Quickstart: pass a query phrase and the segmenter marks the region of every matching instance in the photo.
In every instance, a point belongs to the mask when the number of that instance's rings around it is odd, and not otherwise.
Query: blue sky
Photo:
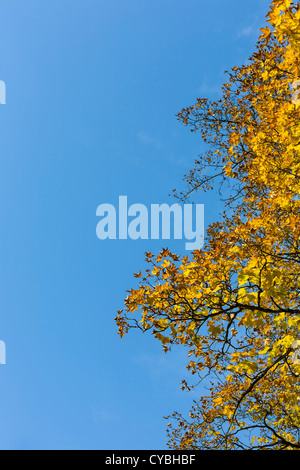
[[[173,188],[183,189],[183,178],[203,148],[200,135],[192,134],[177,121],[175,114],[201,97],[216,98],[225,79],[224,71],[245,62],[252,51],[268,10],[268,0],[228,1],[178,0],[2,0],[0,7],[0,79],[6,82],[6,105],[0,105],[0,193],[0,339],[6,342],[8,364],[0,366],[0,449],[166,449],[166,422],[162,417],[176,410],[186,412],[196,395],[180,391],[180,379],[187,377],[185,352],[181,349],[164,356],[159,344],[150,336],[133,333],[120,341],[114,319],[117,309],[122,308],[126,290],[137,285],[133,273],[144,267],[144,251],[158,252],[167,243],[162,240],[99,240],[96,236],[96,207],[103,203],[117,204],[119,195],[127,195],[129,204],[175,203],[169,195]],[[216,193],[197,194],[194,201],[205,204],[205,226],[217,218],[221,206]],[[180,254],[185,254],[183,240],[169,241],[167,246]]]

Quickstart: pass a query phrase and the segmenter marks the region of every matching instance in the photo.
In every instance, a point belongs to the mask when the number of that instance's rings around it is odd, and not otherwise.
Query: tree
[[[268,27],[263,28],[255,50],[247,64],[227,72],[229,78],[222,88],[222,98],[213,102],[200,98],[195,105],[183,109],[177,117],[194,132],[200,132],[209,150],[197,160],[187,179],[188,189],[178,197],[189,198],[195,190],[209,190],[218,186],[227,196],[222,220],[210,225],[204,247],[188,256],[180,257],[164,248],[157,256],[147,252],[145,261],[150,265],[140,277],[139,288],[130,290],[125,302],[125,312],[119,310],[116,320],[121,337],[132,328],[150,331],[162,344],[165,352],[177,345],[185,345],[189,359],[187,367],[193,376],[209,384],[209,393],[195,401],[187,419],[176,411],[169,419],[168,430],[169,446],[178,449],[300,449],[300,365],[297,356],[300,343],[300,123],[300,111],[298,97],[300,72],[300,1],[274,0],[267,15]],[[182,387],[187,390],[198,386],[183,381]]]

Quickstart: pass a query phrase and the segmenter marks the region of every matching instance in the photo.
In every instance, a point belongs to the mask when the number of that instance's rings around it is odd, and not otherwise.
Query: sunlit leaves
[[[234,68],[228,73],[229,79],[222,89],[223,97],[214,103],[202,98],[178,114],[178,119],[199,133],[211,149],[199,158],[187,178],[188,190],[180,196],[189,198],[195,190],[222,189],[226,181],[231,186],[225,190],[226,208],[222,220],[209,226],[205,246],[190,257],[180,257],[164,248],[157,256],[146,252],[147,270],[136,274],[140,286],[129,291],[125,304],[125,312],[119,312],[116,319],[121,336],[133,327],[150,332],[160,341],[165,352],[177,344],[187,348],[187,369],[210,389],[196,402],[188,419],[176,412],[173,416],[178,428],[168,425],[169,445],[176,448],[227,449],[251,448],[300,449],[300,367],[296,345],[300,338],[300,110],[293,97],[293,91],[300,76],[300,1],[274,0],[267,16],[268,26],[262,27],[256,50],[246,65]],[[189,391],[200,382],[190,384],[183,380],[182,388]]]

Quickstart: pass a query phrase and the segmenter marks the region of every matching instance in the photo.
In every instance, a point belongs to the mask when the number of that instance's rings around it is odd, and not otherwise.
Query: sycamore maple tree
[[[209,382],[208,393],[195,401],[187,419],[176,411],[169,419],[168,429],[169,447],[179,449],[300,449],[300,362],[297,357],[300,343],[300,113],[298,94],[300,90],[300,2],[290,0],[273,0],[267,18],[268,26],[263,28],[255,50],[246,65],[234,68],[228,73],[228,82],[222,88],[222,98],[212,102],[202,98],[178,114],[178,118],[194,132],[199,132],[208,146],[208,151],[198,159],[187,178],[188,188],[180,197],[190,197],[194,191],[212,189],[227,182],[230,186],[222,219],[208,227],[205,245],[190,256],[181,257],[164,248],[157,256],[146,252],[147,267],[144,274],[136,274],[140,279],[139,288],[130,290],[125,302],[125,311],[119,311],[116,320],[121,337],[132,328],[148,329],[161,342],[165,351],[176,345],[183,345],[187,348],[188,368],[193,376]],[[189,390],[197,385],[183,381],[183,388]]]

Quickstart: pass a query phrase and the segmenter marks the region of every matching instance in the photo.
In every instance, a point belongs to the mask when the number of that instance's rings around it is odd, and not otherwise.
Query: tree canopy
[[[229,81],[222,86],[222,97],[214,102],[202,97],[178,114],[178,119],[193,132],[199,132],[208,149],[197,161],[187,177],[187,190],[178,197],[191,199],[195,191],[207,191],[228,185],[225,210],[221,220],[208,226],[204,247],[188,256],[180,256],[164,249],[157,255],[146,253],[146,269],[135,276],[140,280],[138,288],[130,290],[125,301],[125,309],[118,312],[116,319],[121,337],[132,328],[148,330],[160,341],[165,352],[176,345],[187,347],[188,367],[193,377],[199,377],[197,384],[181,383],[186,390],[199,386],[199,380],[210,384],[208,392],[195,401],[188,418],[176,411],[168,420],[168,446],[177,449],[300,449],[300,363],[298,359],[300,314],[300,104],[300,2],[290,0],[273,0],[267,18],[267,23],[247,64],[235,67],[227,75]]]

